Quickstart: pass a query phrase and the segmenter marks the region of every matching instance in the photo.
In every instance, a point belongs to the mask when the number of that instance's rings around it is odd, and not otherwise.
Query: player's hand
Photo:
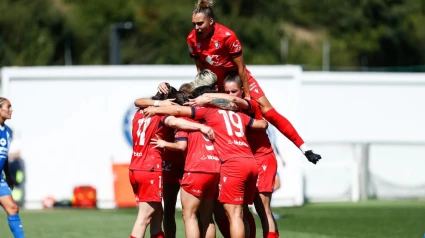
[[[6,181],[11,190],[13,190],[14,186],[14,182],[12,178],[10,176],[6,176]]]
[[[155,115],[156,115],[156,108],[154,107],[150,106],[146,108],[143,111],[143,112],[146,118],[147,117],[151,117]]]
[[[214,132],[211,127],[203,125],[201,128],[201,132],[207,136],[209,136],[207,137],[211,140],[214,140],[215,139],[215,135]]]
[[[316,164],[321,158],[322,157],[318,154],[316,154],[311,150],[309,150],[305,152],[305,155],[306,157],[311,163]]]
[[[154,135],[158,138],[157,139],[153,138],[151,138],[150,144],[155,145],[155,146],[151,148],[165,148],[167,142],[163,140],[157,135]]]
[[[168,94],[168,88],[165,82],[163,82],[159,84],[157,89],[159,90],[157,91],[163,94]]]
[[[192,105],[203,106],[210,103],[211,101],[211,97],[207,96],[203,96],[205,95],[201,96],[200,96],[194,99],[189,99],[189,102],[187,102],[183,105],[187,105],[192,106]]]
[[[167,100],[163,100],[159,101],[159,106],[161,107],[168,106],[177,105],[179,104],[172,102],[176,99],[165,99]]]

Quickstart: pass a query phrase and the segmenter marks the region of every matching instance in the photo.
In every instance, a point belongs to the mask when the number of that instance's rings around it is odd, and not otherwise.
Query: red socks
[[[270,232],[265,236],[263,237],[265,238],[278,238],[279,236],[278,232]]]
[[[151,235],[151,238],[165,238],[165,235],[163,231],[160,232],[154,235]]]
[[[255,238],[256,236],[256,227],[255,220],[251,212],[245,212],[244,210],[244,217],[247,221],[250,229],[250,236],[248,237],[252,238]]]
[[[299,148],[304,142],[302,138],[301,138],[296,130],[293,126],[285,117],[281,115],[273,108],[264,114],[264,118],[277,128],[278,130],[290,140]]]

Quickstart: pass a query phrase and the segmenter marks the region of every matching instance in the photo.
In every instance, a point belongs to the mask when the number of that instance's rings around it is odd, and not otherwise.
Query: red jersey
[[[266,131],[255,130],[251,130],[247,132],[247,139],[250,146],[253,154],[254,154],[254,157],[262,156],[270,153],[273,152],[273,148],[270,141]],[[262,120],[263,118],[259,105],[255,100],[247,100],[248,104],[249,104],[249,108],[242,111],[245,113],[249,116],[254,118],[258,120]]]
[[[211,127],[214,131],[215,135],[214,145],[221,160],[225,161],[232,158],[238,158],[247,157],[254,158],[246,138],[246,128],[251,126],[254,119],[242,113],[224,110],[215,108],[197,107],[192,107],[192,119],[204,119],[207,125]]]
[[[217,153],[212,142],[205,135],[200,132],[194,132],[178,131],[175,136],[176,140],[188,140],[187,149],[185,155],[186,159],[185,168],[184,167],[185,172],[192,172],[215,173],[220,173],[220,161],[218,157]]]
[[[160,148],[151,148],[155,146],[150,144],[151,138],[156,138],[155,134],[156,135],[165,140],[169,139],[173,132],[173,129],[168,127],[164,125],[164,121],[167,116],[156,116],[145,118],[142,110],[138,110],[135,114],[132,122],[133,152],[129,169],[132,170],[162,171],[162,155],[164,150]]]
[[[213,72],[217,75],[218,85],[220,89],[223,85],[223,82],[226,76],[229,72],[236,71],[237,73],[237,66],[233,63],[233,59],[242,55],[242,46],[234,32],[221,24],[215,23],[214,25],[214,29],[211,35],[206,38],[198,37],[195,29],[191,31],[187,37],[187,41],[189,53],[192,58],[200,58],[205,65],[205,67]],[[246,69],[248,79],[252,77],[250,72]]]

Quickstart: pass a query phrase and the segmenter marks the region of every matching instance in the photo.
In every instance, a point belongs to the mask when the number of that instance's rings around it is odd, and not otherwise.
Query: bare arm
[[[184,106],[179,106],[175,105],[177,106],[156,107],[148,107],[144,109],[144,115],[150,117],[148,116],[158,115],[156,114],[165,115],[169,115],[181,117],[191,117],[192,115],[192,111],[190,107]]]
[[[266,130],[268,127],[268,122],[265,120],[258,120],[254,119],[253,124],[252,122],[251,128],[255,130]]]
[[[199,58],[194,58],[197,70],[197,72],[199,72],[205,69],[205,65],[203,61],[198,57]]]
[[[194,105],[203,106],[207,105],[217,107],[222,109],[235,111],[239,111],[239,108],[237,104],[228,100],[219,97],[215,98],[207,96],[204,95],[200,96],[195,99],[190,99],[190,102],[185,103],[185,105]],[[230,96],[226,94],[225,94],[221,94],[223,95]]]
[[[213,130],[209,127],[205,125],[194,122],[188,121],[184,119],[180,118],[177,118],[173,116],[168,116],[170,117],[167,117],[165,121],[164,121],[167,126],[177,129],[188,131],[199,131],[209,137],[209,139],[214,139],[214,134]]]
[[[160,139],[156,139],[152,138],[150,144],[156,145],[152,148],[163,148],[174,151],[185,151],[187,147],[187,141],[168,142],[164,140]]]
[[[158,101],[158,106],[162,107],[163,106],[167,106],[176,105],[178,104],[171,102],[175,99],[159,100],[154,100],[147,98],[138,98],[140,99],[136,99],[134,103],[136,107],[143,108],[145,108],[151,106],[155,106],[155,101]]]
[[[212,99],[210,105],[212,105],[219,108],[227,110],[238,111],[239,109],[239,107],[234,103],[224,99],[218,98],[214,99]]]
[[[216,99],[218,98],[227,100],[227,101],[235,103],[239,108],[244,109],[248,109],[249,107],[249,105],[247,101],[241,98],[240,98],[223,93],[207,93],[203,95]]]
[[[238,70],[238,74],[242,82],[245,98],[250,99],[249,85],[247,75],[243,57],[242,55],[234,58],[233,59],[233,63],[237,66]]]

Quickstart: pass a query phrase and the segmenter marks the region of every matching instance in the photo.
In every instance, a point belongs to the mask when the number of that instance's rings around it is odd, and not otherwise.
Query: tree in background
[[[422,26],[425,21],[425,0],[410,1],[406,0],[348,0],[344,1],[330,0],[317,1],[311,0],[270,0],[266,1],[242,0],[216,0],[215,11],[219,22],[228,26],[236,32],[244,47],[244,57],[247,64],[279,64],[286,63],[303,65],[307,70],[320,69],[322,62],[322,47],[325,42],[330,43],[330,66],[335,70],[371,67],[375,70],[425,70],[425,65],[421,68],[397,68],[405,66],[424,65],[425,59],[425,27]],[[138,0],[5,0],[0,2],[0,62],[2,66],[12,65],[62,65],[66,63],[66,51],[71,56],[73,64],[82,65],[109,64],[109,34],[111,25],[117,22],[132,21],[136,28],[122,33],[122,64],[192,64],[192,59],[188,55],[185,37],[192,28],[191,15],[195,0],[158,0],[152,1]],[[288,44],[288,49],[281,48]]]

